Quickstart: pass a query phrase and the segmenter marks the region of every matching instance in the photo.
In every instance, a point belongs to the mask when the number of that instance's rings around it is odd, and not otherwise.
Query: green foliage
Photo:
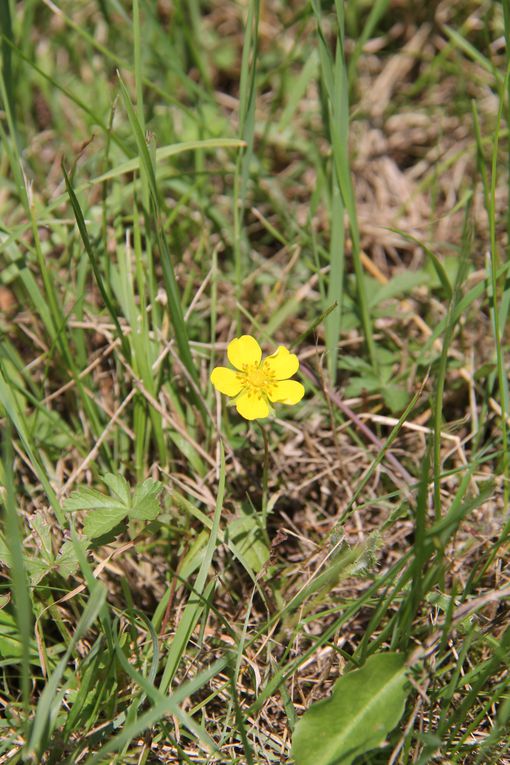
[[[508,381],[510,290],[508,187],[510,3],[399,3],[399,24],[389,0],[313,0],[309,4],[259,2],[46,2],[0,3],[0,379],[0,676],[3,710],[0,726],[0,761],[76,765],[170,760],[215,765],[278,763],[288,760],[293,730],[296,762],[386,763],[385,739],[395,762],[501,763],[507,756],[509,631],[502,622],[510,595],[503,578],[509,539]],[[217,402],[208,377],[234,335],[255,333],[266,346],[286,345],[298,354],[307,395],[298,408],[266,423],[262,434]],[[300,710],[340,656],[348,668],[329,699]],[[421,695],[405,683],[404,653],[424,645],[428,659],[416,662]]]
[[[58,575],[66,580],[78,570],[78,560],[75,546],[79,544],[84,551],[87,546],[87,540],[82,540],[74,542],[70,540],[65,541],[57,553],[54,549],[54,537],[47,517],[37,514],[31,520],[31,527],[38,547],[34,555],[25,550],[23,559],[32,587],[37,585],[50,575]],[[13,560],[11,550],[4,536],[0,533],[0,562],[12,569]]]
[[[239,556],[255,574],[259,574],[263,567],[267,562],[269,558],[269,552],[264,532],[262,521],[258,514],[254,510],[252,506],[243,503],[240,509],[240,516],[230,522],[228,528],[228,539],[232,542],[233,548]]]
[[[372,655],[362,668],[348,672],[336,681],[331,697],[313,704],[301,718],[296,727],[293,739],[293,754],[296,765],[350,765],[356,757],[380,745],[402,716],[409,689],[406,679],[405,656],[394,653]]]
[[[394,369],[398,359],[397,352],[385,351],[381,348],[379,353],[380,363],[376,369],[362,359],[347,356],[343,356],[338,365],[340,369],[351,372],[350,379],[345,390],[346,396],[351,397],[374,393],[380,394],[391,412],[398,413],[402,411],[409,400],[409,396],[403,385],[395,382]]]
[[[158,497],[163,487],[161,483],[152,479],[147,479],[132,490],[124,477],[108,473],[102,478],[110,490],[110,494],[106,495],[95,489],[84,487],[77,489],[64,501],[63,508],[65,512],[88,511],[83,528],[84,534],[90,539],[101,537],[114,529],[125,519],[154,520],[160,512]]]

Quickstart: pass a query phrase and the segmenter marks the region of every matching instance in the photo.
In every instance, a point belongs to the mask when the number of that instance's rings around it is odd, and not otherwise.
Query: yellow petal
[[[251,364],[259,365],[262,353],[258,342],[251,335],[244,335],[240,337],[233,339],[229,344],[227,348],[227,355],[230,362],[236,369],[242,370],[244,364],[253,365]]]
[[[211,382],[218,391],[229,396],[236,396],[241,390],[242,384],[234,371],[225,367],[215,367],[210,375]]]
[[[274,374],[277,380],[284,380],[290,377],[296,373],[299,367],[299,361],[296,355],[291,353],[283,346],[279,346],[276,352],[267,357],[264,362],[264,366]]]
[[[284,380],[277,383],[273,386],[269,397],[272,402],[276,402],[291,405],[297,404],[303,397],[305,391],[304,387],[300,382],[293,380]]]
[[[235,402],[238,413],[247,420],[252,420],[267,417],[270,412],[270,408],[266,398],[263,396],[259,398],[258,396],[250,395],[246,392],[242,392],[238,397]]]

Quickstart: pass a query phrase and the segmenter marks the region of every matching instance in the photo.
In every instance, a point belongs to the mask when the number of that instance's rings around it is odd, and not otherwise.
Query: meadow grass
[[[0,763],[215,763],[227,765],[292,762],[308,765],[291,742],[304,711],[330,695],[334,683],[379,654],[406,656],[407,696],[399,724],[355,763],[510,763],[509,483],[508,427],[509,183],[510,2],[464,0],[419,5],[408,0],[279,2],[275,0],[146,2],[5,0],[0,6],[0,423],[2,428],[0,565]],[[240,334],[254,335],[269,354],[281,343],[298,354],[306,396],[296,407],[277,406],[274,418],[256,424],[243,420],[209,384],[211,369],[225,363],[227,343]]]

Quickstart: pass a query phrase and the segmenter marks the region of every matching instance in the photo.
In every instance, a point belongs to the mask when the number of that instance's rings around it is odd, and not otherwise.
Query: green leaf
[[[112,507],[90,512],[85,519],[83,530],[84,534],[91,539],[97,538],[107,533],[113,529],[127,516],[128,512],[126,508],[122,507]]]
[[[380,745],[402,716],[407,695],[405,657],[397,652],[372,655],[362,668],[345,674],[336,683],[331,697],[312,705],[299,721],[295,729],[292,752],[296,765],[350,765],[356,757]]]
[[[65,512],[73,512],[79,510],[95,510],[100,509],[109,510],[113,509],[118,510],[123,510],[126,515],[129,507],[123,503],[119,502],[119,500],[103,494],[97,490],[87,487],[81,487],[70,495],[63,503],[63,508]]]
[[[382,391],[384,400],[389,409],[394,413],[402,411],[405,407],[409,399],[409,395],[404,388],[397,384],[390,383],[383,388]]]
[[[39,584],[46,575],[51,572],[54,559],[54,557],[51,547],[51,531],[39,512],[32,518],[30,523],[40,543],[40,549],[36,552],[35,556],[31,556],[25,551],[23,557],[25,566],[32,586]],[[13,568],[13,560],[11,551],[4,537],[0,535],[0,562],[9,568]]]
[[[130,487],[126,479],[120,475],[115,475],[111,473],[107,473],[103,478],[104,482],[108,487],[121,501],[127,507],[130,503]]]
[[[12,554],[5,540],[4,536],[0,533],[0,563],[2,563],[6,566],[10,568],[12,565]]]
[[[250,508],[241,507],[241,516],[229,523],[228,528],[228,534],[229,538],[235,547],[236,551],[248,565],[255,574],[258,574],[269,558],[269,550],[264,538],[262,519],[255,514]]]
[[[2,607],[0,610],[0,660],[9,660],[18,663],[23,651],[23,642],[17,625],[14,616],[9,610]],[[36,643],[34,639],[30,639],[29,644],[29,650],[30,662],[37,665],[40,665]],[[3,606],[8,604],[2,600]]]
[[[63,502],[63,508],[66,513],[78,510],[91,510],[85,519],[83,529],[84,533],[90,540],[106,534],[113,529],[128,515],[130,507],[129,502],[129,486],[125,480],[108,472],[104,477],[104,481],[116,496],[108,496],[94,489],[86,487],[80,488],[74,492]],[[63,561],[65,570],[72,565],[71,559]]]
[[[374,281],[369,300],[370,307],[373,308],[382,302],[389,299],[399,297],[410,292],[414,288],[428,283],[431,279],[426,272],[424,270],[413,272],[406,271],[398,274],[385,284],[381,285]]]
[[[157,517],[161,509],[158,500],[158,496],[162,490],[163,486],[161,482],[148,478],[142,484],[136,487],[133,497],[132,505],[129,514],[132,517],[147,520],[152,520]]]
[[[223,138],[212,138],[214,139],[193,140],[161,147],[156,149],[156,163],[158,167],[165,159],[186,152],[198,150],[204,150],[220,148],[242,148],[246,146],[245,142],[239,139]],[[124,174],[140,170],[141,162],[140,157],[136,157],[126,161],[102,175],[91,180],[90,185],[101,183],[118,177]]]
[[[360,374],[364,373],[375,374],[372,365],[360,357],[356,357],[344,355],[338,362],[338,368]]]
[[[41,557],[47,561],[52,561],[54,557],[52,546],[52,532],[48,521],[43,517],[41,513],[37,513],[30,519],[30,524],[37,535],[39,539],[41,548]]]
[[[67,539],[62,546],[60,552],[55,561],[55,568],[62,577],[66,579],[75,574],[79,567],[79,563],[75,547],[77,543]],[[80,539],[79,543],[85,553],[86,550],[89,543],[87,539]]]
[[[353,378],[345,388],[345,396],[349,398],[359,396],[365,393],[377,393],[381,390],[382,384],[380,379],[374,376],[362,376],[357,378]]]
[[[423,242],[413,236],[402,230],[397,228],[388,228],[392,231],[397,233],[405,239],[416,244],[423,249],[433,267],[438,278],[449,301],[452,297],[453,291],[447,271],[439,259]]]
[[[160,511],[158,496],[163,487],[161,483],[152,479],[147,479],[132,492],[126,479],[121,476],[108,473],[102,478],[114,496],[109,496],[89,487],[82,487],[75,491],[65,501],[63,505],[64,511],[69,512],[80,510],[91,510],[84,522],[84,534],[90,539],[95,539],[106,534],[116,527],[126,516],[143,520],[153,520],[159,515]],[[66,568],[66,561],[64,561],[64,571]]]

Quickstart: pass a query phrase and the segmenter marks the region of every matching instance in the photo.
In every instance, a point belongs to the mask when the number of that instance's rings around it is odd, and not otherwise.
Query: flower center
[[[251,370],[247,373],[247,382],[254,387],[261,388],[265,388],[267,381],[267,377],[263,369],[259,368]]]
[[[261,398],[270,394],[275,381],[273,372],[268,369],[265,365],[248,364],[243,366],[243,370],[237,374],[244,388],[248,393],[249,396],[257,396]]]

